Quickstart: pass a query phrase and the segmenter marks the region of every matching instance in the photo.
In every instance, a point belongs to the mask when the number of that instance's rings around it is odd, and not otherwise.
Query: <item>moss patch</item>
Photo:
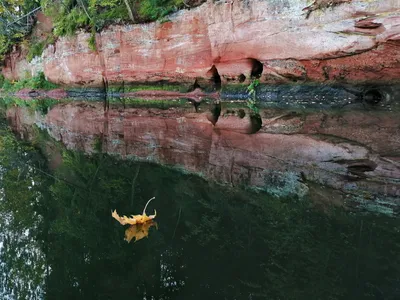
[[[151,108],[167,109],[175,107],[192,108],[193,106],[188,100],[184,99],[162,100],[152,100],[137,98],[110,98],[110,104],[121,104],[125,107]]]
[[[54,89],[58,87],[59,86],[46,80],[45,76],[43,72],[40,72],[39,74],[31,78],[28,78],[17,81],[10,81],[6,79],[3,80],[3,83],[1,87],[5,92],[15,92],[24,89],[28,88],[29,89],[42,89],[49,90]]]

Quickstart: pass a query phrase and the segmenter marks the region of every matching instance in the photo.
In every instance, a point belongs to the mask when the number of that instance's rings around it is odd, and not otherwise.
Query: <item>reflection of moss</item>
[[[37,111],[42,113],[43,114],[47,114],[48,111],[54,106],[60,102],[59,100],[51,99],[50,98],[44,99],[33,99],[25,100],[15,97],[8,96],[4,98],[3,97],[2,101],[6,106],[7,107],[14,106],[31,108],[33,111]]]
[[[101,137],[97,136],[94,138],[93,149],[94,151],[100,153],[102,152],[102,146],[103,142]]]
[[[150,90],[165,91],[174,91],[178,92],[182,90],[182,86],[177,84],[155,83],[153,84],[127,84],[123,86],[111,86],[108,88],[108,92],[118,92],[123,93],[134,92]]]
[[[52,83],[46,80],[45,76],[43,72],[39,72],[36,76],[29,78],[23,79],[18,81],[14,81],[10,82],[9,80],[4,80],[3,84],[2,89],[7,92],[15,92],[21,90],[25,88],[32,89],[42,89],[49,90],[54,89],[58,87],[58,85]]]
[[[190,108],[194,106],[187,100],[185,99],[161,100],[150,100],[138,98],[111,98],[110,103],[122,104],[126,107],[148,108],[152,108],[167,109],[175,107]]]
[[[222,109],[227,108],[225,109],[232,108],[247,108],[246,101],[221,101],[221,107]]]
[[[297,197],[302,198],[306,196],[308,192],[308,189],[306,185],[302,183],[299,177],[296,173],[292,172],[287,172],[267,171],[268,175],[266,177],[264,190],[270,194],[276,197]]]
[[[227,85],[223,85],[221,89],[221,94],[234,94],[236,93],[241,94],[247,94],[247,89],[248,85],[246,84],[225,84]]]

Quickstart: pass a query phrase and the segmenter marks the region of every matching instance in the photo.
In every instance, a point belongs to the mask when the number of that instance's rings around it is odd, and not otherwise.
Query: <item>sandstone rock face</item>
[[[13,51],[7,56],[4,62],[4,66],[2,69],[2,73],[4,77],[10,80],[18,80],[22,79],[29,78],[36,75],[40,72],[43,72],[43,61],[41,57],[36,57],[30,62],[26,61],[26,57],[28,50],[24,45],[19,45],[14,47]]]
[[[183,82],[192,81],[197,77],[212,77],[211,73],[207,74],[212,67],[211,52],[211,45],[208,35],[207,25],[204,21],[204,10],[195,9],[189,12],[181,12],[176,21],[164,23],[154,23],[125,26],[112,26],[96,36],[98,52],[89,50],[87,42],[91,34],[85,33],[80,33],[74,38],[61,38],[55,46],[51,46],[46,50],[44,67],[46,76],[52,81],[68,85],[83,84],[97,86],[102,84],[103,78],[107,79],[109,83],[167,81]]]
[[[248,82],[251,76],[260,76],[261,81],[269,83],[316,81],[321,82],[350,82],[355,83],[400,81],[400,3],[396,0],[368,0],[336,1],[318,1],[311,8],[304,10],[309,2],[305,0],[287,0],[209,1],[194,9],[181,11],[170,17],[170,21],[163,23],[158,22],[143,24],[110,27],[96,35],[97,51],[90,51],[88,45],[89,33],[80,32],[74,37],[60,38],[55,45],[48,47],[45,52],[43,65],[46,76],[53,82],[68,85],[100,86],[105,78],[109,83],[170,81],[195,83],[213,82],[220,77],[223,82]],[[20,58],[11,53],[9,62],[3,72],[8,78],[21,76],[16,65]]]
[[[384,118],[378,113],[374,112],[313,113],[301,115],[291,113],[278,115],[276,110],[261,110],[263,126],[256,134],[245,133],[250,121],[241,114],[234,120],[234,115],[226,110],[222,112],[215,126],[208,120],[207,111],[196,113],[177,108],[165,110],[115,107],[105,111],[101,103],[73,103],[54,106],[45,117],[37,114],[33,115],[24,108],[14,107],[6,113],[14,129],[22,134],[28,132],[34,123],[48,131],[50,135],[72,149],[92,153],[98,141],[102,141],[102,151],[126,158],[131,157],[140,160],[181,167],[186,170],[203,174],[206,178],[233,185],[248,185],[263,188],[275,189],[277,193],[287,189],[292,189],[291,184],[302,186],[301,181],[311,181],[357,197],[367,195],[371,201],[377,197],[392,197],[392,202],[385,202],[386,209],[399,214],[400,196],[400,119],[398,113],[386,114]]]

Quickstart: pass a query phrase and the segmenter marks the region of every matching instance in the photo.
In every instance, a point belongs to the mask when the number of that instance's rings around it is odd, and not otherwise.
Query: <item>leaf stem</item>
[[[145,215],[145,212],[148,205],[154,198],[155,200],[155,197],[151,197],[153,198],[149,199],[144,208],[142,216],[143,215]]]

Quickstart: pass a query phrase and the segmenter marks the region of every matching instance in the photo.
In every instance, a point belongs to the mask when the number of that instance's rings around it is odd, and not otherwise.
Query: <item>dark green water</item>
[[[3,125],[0,141],[1,187],[0,218],[1,233],[0,268],[1,299],[331,299],[400,299],[400,220],[374,215],[359,215],[334,209],[326,213],[316,210],[308,200],[273,198],[264,193],[230,188],[210,183],[201,178],[151,164],[122,161],[100,154],[89,157],[65,150],[54,142],[52,154],[62,153],[62,165],[55,170],[49,170],[47,161],[42,152],[50,143],[42,133],[31,145],[17,140]],[[111,210],[116,209],[121,214],[139,214],[150,197],[155,197],[148,207],[148,214],[157,208],[157,227],[150,228],[149,236],[135,243],[123,241],[125,228],[111,217]]]

